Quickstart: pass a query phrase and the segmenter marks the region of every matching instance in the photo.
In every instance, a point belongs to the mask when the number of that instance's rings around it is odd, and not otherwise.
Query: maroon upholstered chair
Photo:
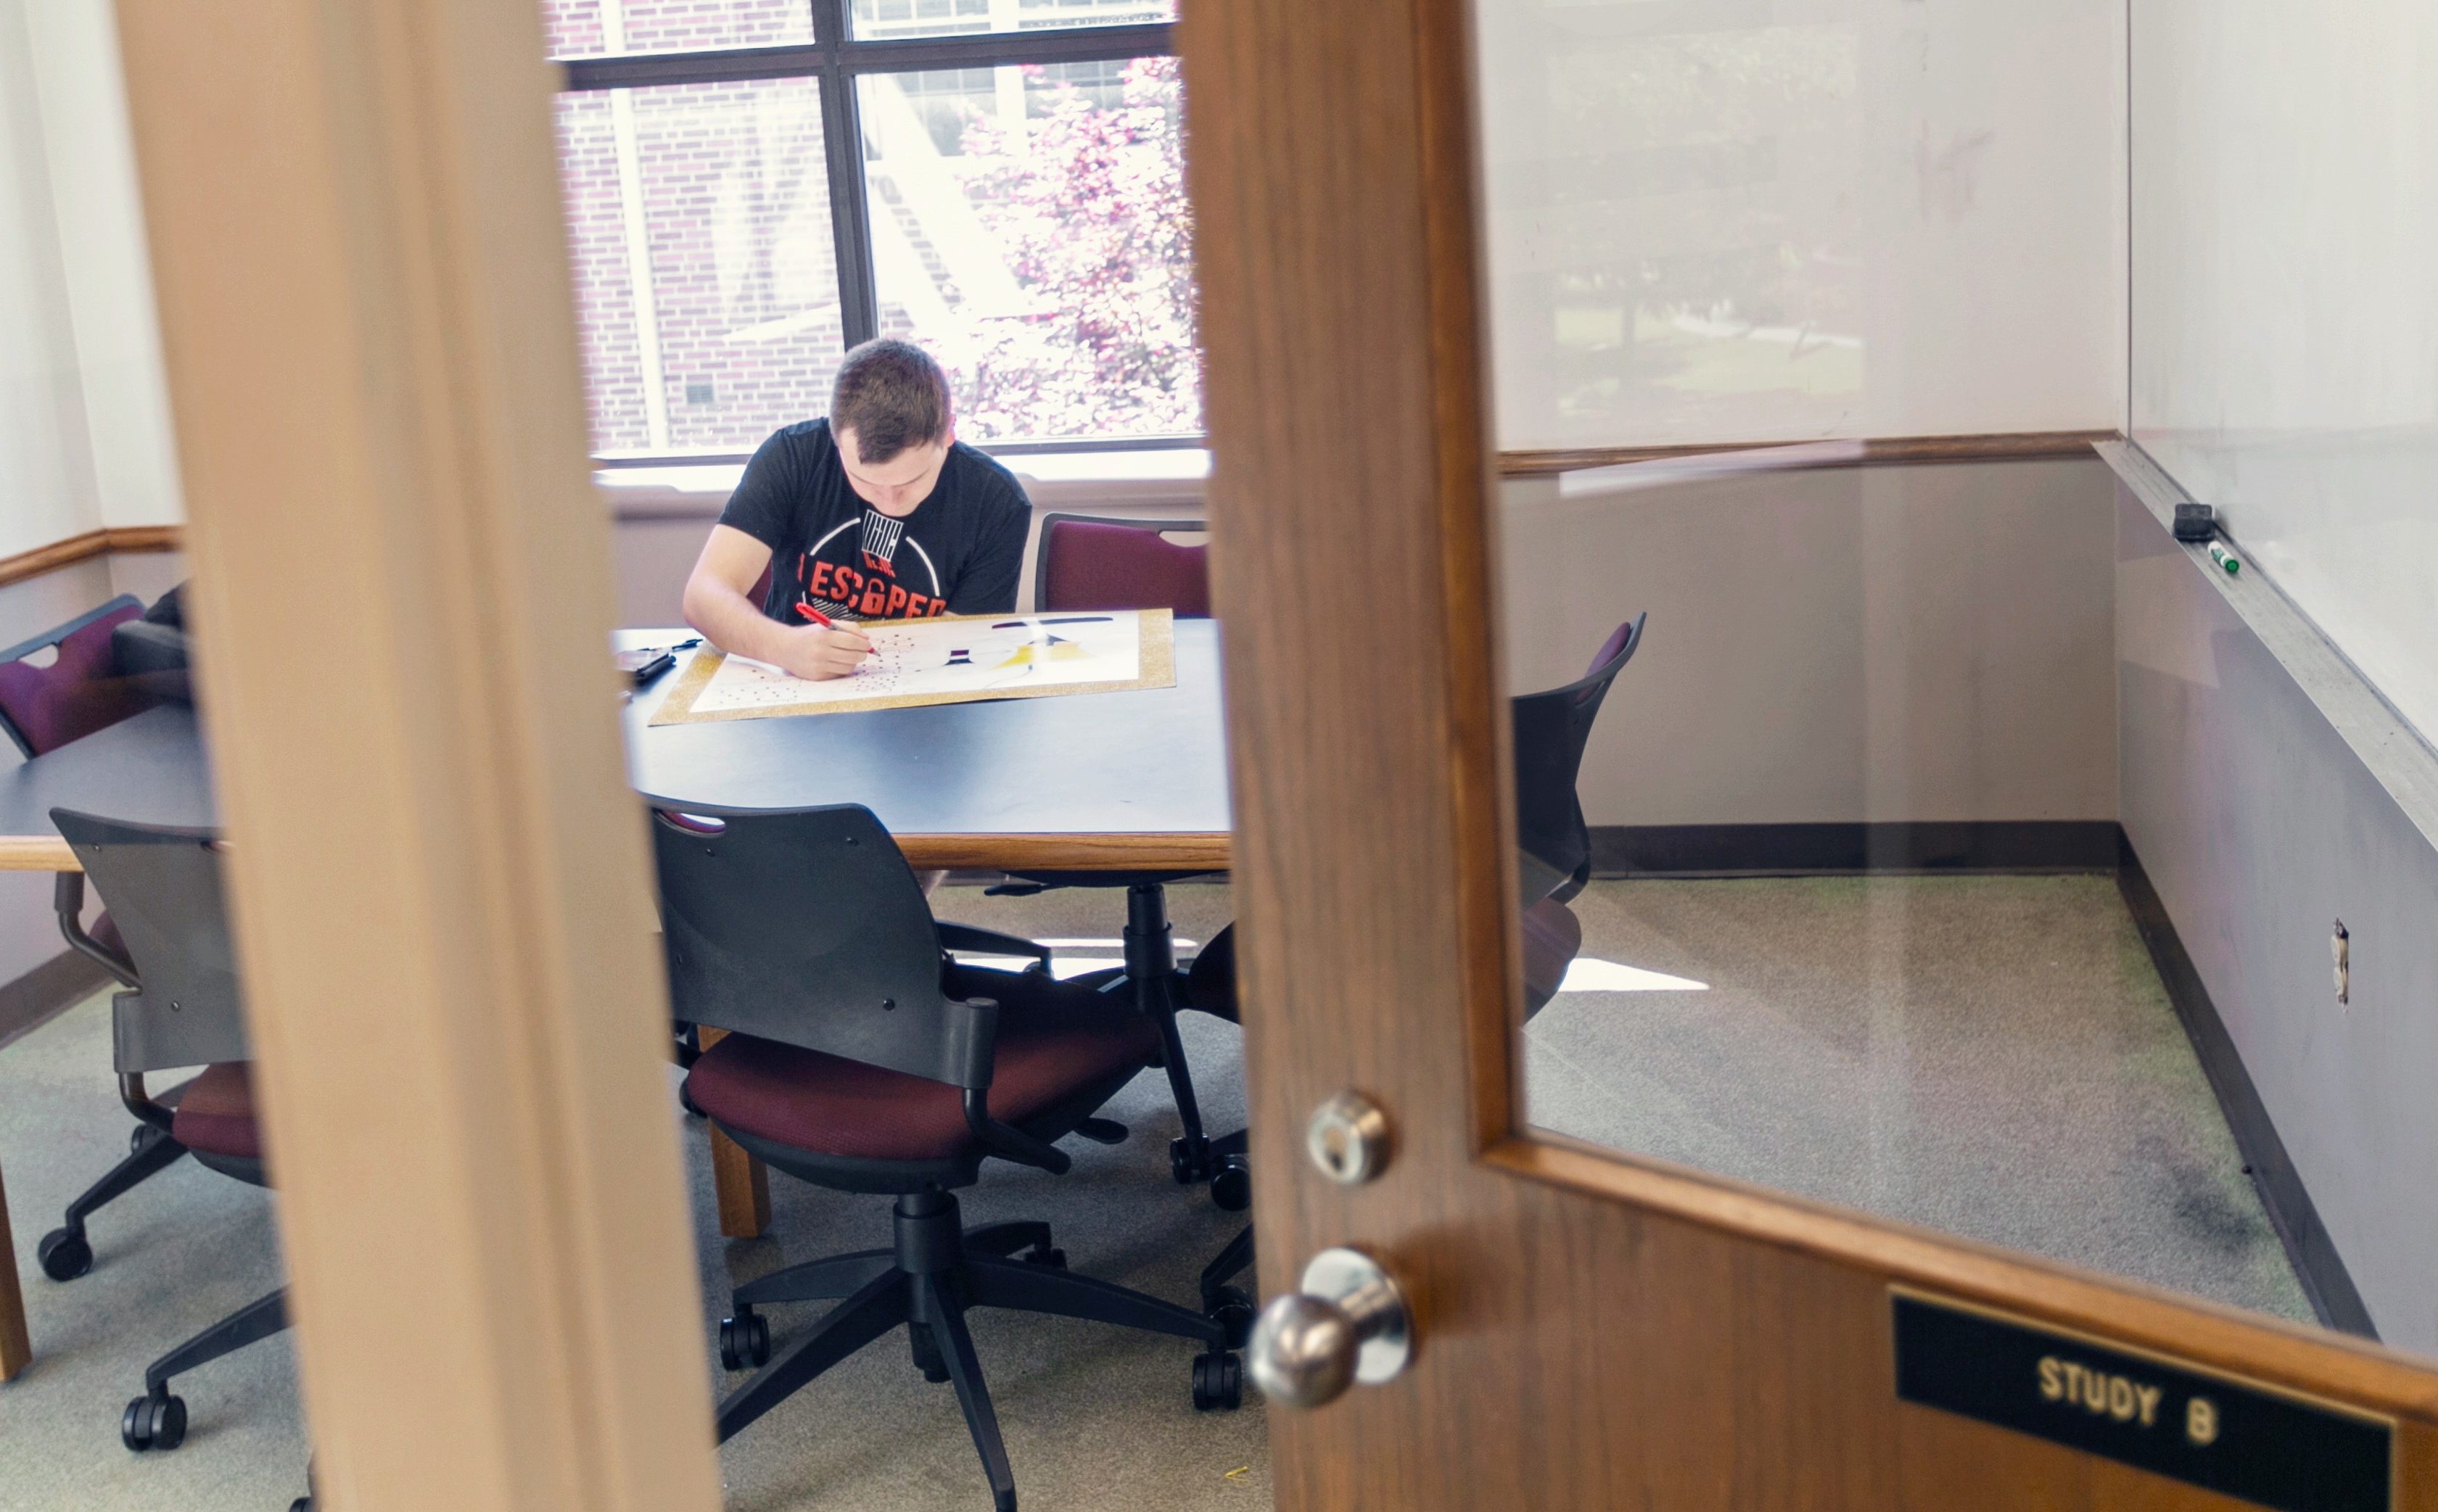
[[[1056,1142],[1071,1135],[1115,1143],[1126,1131],[1093,1113],[1159,1053],[1154,1028],[1124,1002],[1037,969],[1010,973],[956,965],[903,853],[867,808],[842,805],[786,812],[656,814],[652,825],[672,1007],[680,1021],[728,1031],[695,1062],[685,1080],[690,1099],[726,1135],[774,1169],[832,1190],[894,1195],[893,1245],[797,1264],[739,1287],[719,1331],[723,1365],[761,1367],[718,1406],[716,1433],[724,1442],[818,1376],[885,1334],[905,1327],[915,1364],[932,1380],[951,1380],[999,1507],[1016,1506],[1013,1475],[963,1314],[980,1306],[1076,1318],[1192,1338],[1205,1346],[1192,1372],[1196,1407],[1235,1407],[1242,1388],[1234,1345],[1250,1315],[1208,1315],[1068,1272],[1045,1222],[1021,1221],[964,1228],[954,1191],[976,1183],[985,1161],[1005,1161],[1063,1174],[1072,1163]],[[762,1305],[844,1299],[773,1356]]]
[[[151,702],[138,687],[120,677],[112,653],[112,632],[118,624],[141,617],[144,606],[132,595],[122,595],[78,618],[0,652],[0,725],[25,756],[35,757],[145,710]],[[36,665],[30,659],[54,647],[58,656],[46,665]]]
[[[1037,611],[1088,610],[1167,607],[1180,618],[1209,618],[1210,611],[1205,546],[1171,543],[1162,533],[1199,533],[1207,527],[1201,520],[1154,521],[1051,513],[1041,522],[1035,561],[1034,600]]]

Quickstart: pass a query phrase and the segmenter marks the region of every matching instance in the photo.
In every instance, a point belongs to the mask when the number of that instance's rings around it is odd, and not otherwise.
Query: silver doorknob
[[[1256,1385],[1273,1401],[1298,1408],[1318,1407],[1337,1398],[1352,1383],[1379,1384],[1403,1371],[1411,1355],[1410,1318],[1404,1294],[1393,1278],[1368,1256],[1354,1249],[1333,1248],[1316,1255],[1304,1270],[1301,1292],[1273,1299],[1262,1311],[1246,1346],[1249,1371]]]

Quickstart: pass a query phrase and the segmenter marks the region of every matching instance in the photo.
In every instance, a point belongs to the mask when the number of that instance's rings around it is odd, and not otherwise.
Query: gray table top
[[[1191,619],[1175,624],[1175,685],[1170,688],[832,714],[650,727],[648,722],[678,674],[667,673],[628,703],[626,719],[630,782],[647,799],[675,807],[768,809],[849,801],[864,803],[896,835],[1225,835],[1229,823],[1218,648],[1214,624]],[[621,645],[670,645],[692,632],[621,632]]]
[[[56,838],[49,812],[59,806],[145,823],[207,828],[217,825],[217,812],[194,709],[175,704],[158,706],[0,773],[0,836]]]
[[[651,728],[647,722],[675,677],[667,673],[625,707],[629,779],[637,791],[659,804],[751,810],[849,801],[865,803],[899,836],[944,836],[958,843],[908,848],[917,865],[1223,864],[1228,818],[1216,630],[1207,620],[1177,623],[1174,688]],[[156,708],[0,774],[0,863],[41,868],[61,849],[48,812],[59,805],[145,822],[210,827],[218,820],[195,711],[176,705]],[[620,646],[674,644],[690,631],[621,630]],[[1097,836],[1117,849],[1059,844]]]

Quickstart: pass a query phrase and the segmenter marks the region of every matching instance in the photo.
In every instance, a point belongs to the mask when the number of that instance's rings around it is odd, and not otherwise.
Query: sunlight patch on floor
[[[1578,957],[1569,966],[1558,990],[1562,993],[1708,991],[1708,983],[1593,957]]]

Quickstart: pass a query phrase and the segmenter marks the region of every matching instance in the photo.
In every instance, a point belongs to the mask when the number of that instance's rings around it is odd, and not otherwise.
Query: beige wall
[[[1578,785],[1591,823],[1650,825],[1920,820],[2108,819],[2115,817],[2112,614],[2113,482],[2097,459],[1732,473],[1714,464],[1607,470],[1616,485],[1565,497],[1555,478],[1510,482],[1503,492],[1506,656],[1511,688],[1546,688],[1579,676],[1605,635],[1624,617],[1649,611],[1645,643],[1603,709]]]

